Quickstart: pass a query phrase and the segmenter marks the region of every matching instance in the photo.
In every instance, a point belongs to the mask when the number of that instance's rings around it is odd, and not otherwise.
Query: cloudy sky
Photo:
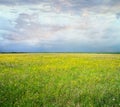
[[[0,0],[0,52],[116,52],[120,51],[120,0]]]

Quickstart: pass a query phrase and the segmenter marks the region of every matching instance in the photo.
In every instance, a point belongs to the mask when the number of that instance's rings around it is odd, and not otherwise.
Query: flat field
[[[0,54],[0,107],[120,107],[120,54],[74,54],[63,53],[65,54],[51,53],[42,53],[40,54]]]

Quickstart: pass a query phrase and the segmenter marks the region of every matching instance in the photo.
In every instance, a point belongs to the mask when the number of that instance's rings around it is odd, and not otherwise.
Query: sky
[[[0,52],[120,52],[120,0],[0,0]]]

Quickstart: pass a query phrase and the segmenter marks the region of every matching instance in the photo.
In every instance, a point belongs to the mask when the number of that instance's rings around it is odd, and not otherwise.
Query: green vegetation
[[[45,53],[47,54],[41,53],[43,54],[1,54],[0,57],[0,107],[120,107],[120,55],[118,54],[63,54],[51,53],[53,54]]]

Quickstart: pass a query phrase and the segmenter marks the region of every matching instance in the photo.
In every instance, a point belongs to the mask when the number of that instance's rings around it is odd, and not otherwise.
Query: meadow
[[[77,54],[71,53],[49,53],[33,54],[28,53],[26,54],[0,54],[0,107],[120,107],[120,54],[83,54],[75,53]]]

